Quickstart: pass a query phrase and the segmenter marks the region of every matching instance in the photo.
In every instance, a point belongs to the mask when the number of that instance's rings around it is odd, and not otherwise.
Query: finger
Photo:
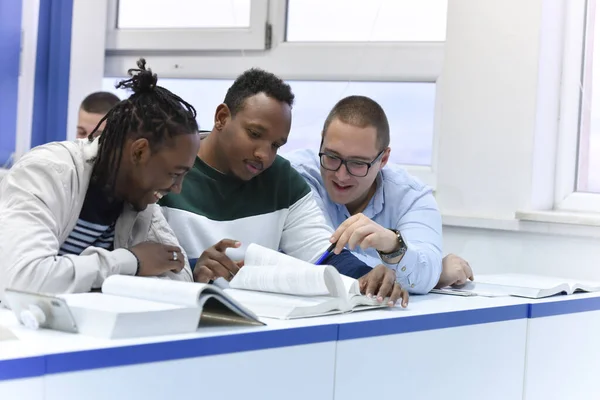
[[[332,243],[334,243],[339,240],[340,237],[347,228],[351,225],[358,219],[358,215],[354,215],[349,218],[345,220],[342,224],[340,224],[333,234],[329,241]]]
[[[182,265],[178,263],[174,266],[172,266],[170,267],[170,271],[177,273],[181,271],[183,269],[183,265]]]
[[[389,300],[387,304],[390,306],[394,306],[395,305],[402,295],[403,291],[401,286],[397,283],[396,282],[393,286],[392,292],[390,296],[389,295]]]
[[[225,253],[219,252],[214,252],[214,254],[211,254],[211,259],[212,259],[218,262],[229,271],[227,272],[232,276],[233,276],[239,272],[239,268],[237,264],[228,257]]]
[[[465,284],[467,279],[465,273],[462,269],[458,271],[456,271],[456,275],[454,276],[450,285],[451,286],[460,286]]]
[[[171,245],[163,245],[164,250],[172,254],[172,252],[181,252],[181,248],[177,246]]]
[[[353,233],[349,239],[348,244],[349,248],[352,250],[359,246],[362,248],[362,243],[366,238],[368,236],[373,233],[373,229],[369,226],[362,225],[355,228]]]
[[[171,263],[172,263],[176,264],[182,268],[184,267],[185,263],[185,258],[182,252],[183,251],[172,251],[170,259]]]
[[[221,264],[218,261],[210,259],[212,260],[208,260],[203,264],[207,267],[212,271],[214,277],[213,279],[218,277],[222,277],[226,279],[230,279],[231,277],[231,273]]]
[[[366,289],[368,281],[368,274],[367,274],[358,279],[359,285],[359,289],[361,294],[366,294]]]
[[[359,227],[360,227],[360,221],[357,221],[352,224],[348,226],[347,227],[341,235],[337,241],[336,248],[335,246],[334,252],[335,254],[339,254],[348,243],[355,230]]]
[[[366,291],[367,297],[372,297],[375,292],[376,294],[380,285],[385,273],[385,267],[381,266],[376,267],[370,272],[366,275],[367,283],[367,287]]]
[[[197,265],[194,269],[194,280],[195,282],[206,283],[212,280],[216,279],[216,278],[213,273],[207,266],[203,265]]]
[[[235,261],[235,264],[239,267],[237,268],[242,268],[244,266],[245,262],[244,260],[238,260],[240,261]]]
[[[405,308],[408,306],[409,300],[409,293],[407,290],[403,289],[401,289],[402,293],[401,295],[402,301],[401,305],[404,309]]]
[[[224,252],[227,248],[236,248],[240,247],[241,243],[238,241],[230,239],[222,239],[217,243],[213,246],[216,250],[220,252]]]
[[[360,243],[360,245],[361,249],[365,250],[368,248],[372,248],[376,247],[374,245],[377,235],[374,231],[363,238],[363,239]]]
[[[465,264],[463,267],[463,269],[465,273],[469,280],[473,281],[474,279],[474,275],[472,270],[470,266],[466,261]]]
[[[178,251],[180,252],[176,252],[177,256],[177,260],[172,262],[177,263],[177,267],[176,267],[172,270],[178,272],[185,268],[185,257],[182,251]]]
[[[395,275],[391,269],[388,269],[389,272],[386,271],[386,273],[379,288],[379,293],[378,291],[377,298],[378,302],[383,302],[386,297],[390,297],[393,293],[392,294],[395,284]]]

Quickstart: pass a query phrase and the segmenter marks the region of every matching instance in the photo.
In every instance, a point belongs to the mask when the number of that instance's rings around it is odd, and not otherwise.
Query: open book
[[[244,265],[229,284],[229,288],[224,291],[261,317],[288,319],[348,312],[354,310],[386,306],[382,304],[361,294],[357,280],[340,274],[333,266],[314,265],[256,244],[250,244],[246,252]]]
[[[483,275],[477,275],[474,282],[469,282],[462,286],[457,288],[451,287],[434,290],[431,291],[434,293],[449,294],[466,294],[490,297],[507,296],[515,296],[536,299],[561,294],[572,294],[576,292],[591,292],[600,291],[600,283],[594,282],[579,282],[574,280],[552,277],[513,273],[507,274]]]
[[[12,310],[24,324],[22,311],[30,310],[32,305],[45,314],[41,319],[50,325],[39,324],[39,327],[63,330],[61,326],[68,326],[67,318],[71,319],[71,325],[76,325],[68,331],[106,338],[126,338],[195,332],[200,325],[227,324],[264,325],[254,313],[241,305],[216,286],[202,283],[184,282],[154,278],[114,275],[107,278],[102,285],[102,292],[50,295],[25,292],[7,289],[6,296]],[[52,308],[62,305],[60,311]],[[65,306],[70,313],[65,313]]]

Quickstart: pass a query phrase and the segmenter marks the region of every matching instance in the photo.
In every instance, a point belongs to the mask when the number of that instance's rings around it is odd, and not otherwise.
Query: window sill
[[[600,214],[595,213],[591,213],[560,211],[516,211],[516,218],[522,221],[551,223],[582,226],[600,227]]]
[[[551,211],[517,211],[514,218],[496,218],[487,216],[467,215],[443,215],[443,226],[450,227],[480,229],[514,232],[533,233],[552,235],[569,236],[591,238],[600,238],[600,215],[579,213]]]

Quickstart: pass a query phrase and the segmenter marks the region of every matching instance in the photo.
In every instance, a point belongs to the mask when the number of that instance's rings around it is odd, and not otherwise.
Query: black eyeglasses
[[[320,163],[323,168],[330,171],[338,171],[341,166],[345,165],[346,169],[350,175],[357,177],[363,177],[367,175],[372,165],[378,161],[386,149],[384,149],[370,162],[343,159],[335,155],[328,153],[319,152]]]

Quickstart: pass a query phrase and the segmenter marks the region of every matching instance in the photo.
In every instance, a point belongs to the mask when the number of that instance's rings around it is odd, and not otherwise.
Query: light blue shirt
[[[395,269],[398,282],[412,293],[426,294],[438,283],[441,272],[442,258],[442,226],[441,215],[431,189],[407,173],[403,168],[388,163],[376,177],[377,190],[362,213],[383,227],[397,229],[401,234],[408,248],[400,263],[388,266]],[[336,204],[329,198],[321,176],[318,154],[304,148],[284,155],[304,178],[311,187],[315,200],[325,215],[327,221],[334,230],[351,215],[345,205]],[[352,251],[356,256],[372,267],[383,263],[375,248],[363,250],[359,248]]]

